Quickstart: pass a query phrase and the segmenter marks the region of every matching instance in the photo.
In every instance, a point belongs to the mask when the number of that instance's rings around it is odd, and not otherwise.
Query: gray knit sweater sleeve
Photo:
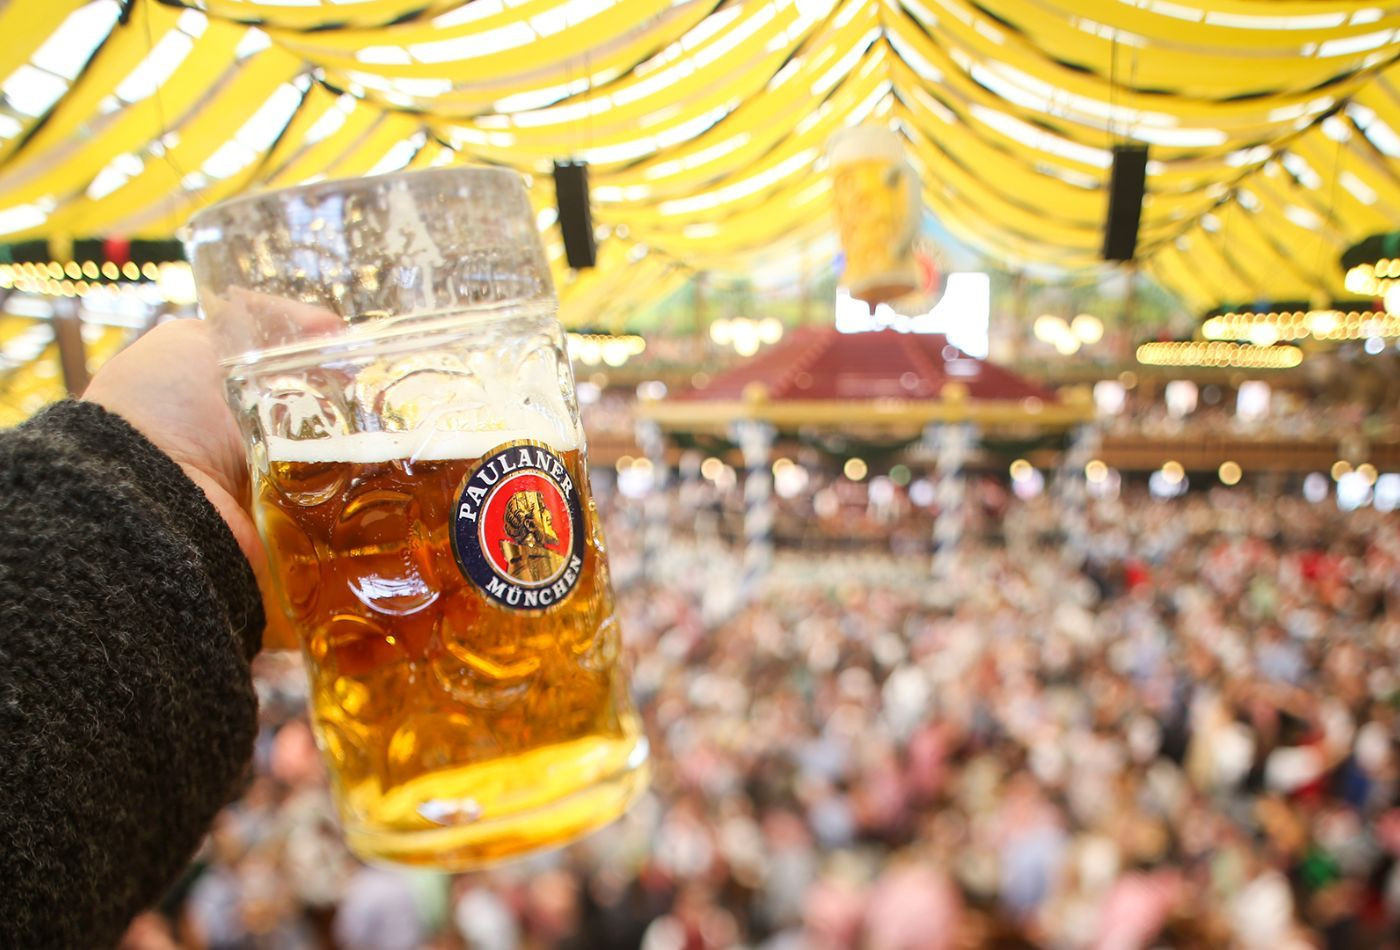
[[[0,433],[0,947],[95,947],[115,944],[133,915],[158,900],[191,856],[214,814],[232,795],[251,755],[257,715],[248,662],[258,647],[264,618],[252,572],[225,523],[179,467],[124,421],[93,404],[66,402],[50,408],[15,430]]]

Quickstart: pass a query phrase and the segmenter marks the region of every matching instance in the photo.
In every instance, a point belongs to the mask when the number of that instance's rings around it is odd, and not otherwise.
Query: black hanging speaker
[[[1108,206],[1101,257],[1111,261],[1128,261],[1134,258],[1136,248],[1145,188],[1145,179],[1148,150],[1146,145],[1133,145],[1113,146]]]
[[[591,218],[587,167],[587,163],[570,161],[562,162],[555,161],[553,168],[559,224],[563,239],[567,263],[572,269],[594,268],[596,262],[596,244]]]

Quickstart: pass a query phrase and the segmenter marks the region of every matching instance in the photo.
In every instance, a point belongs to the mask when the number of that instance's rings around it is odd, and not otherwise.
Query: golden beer
[[[578,450],[551,451],[543,442],[519,441],[514,448],[485,447],[484,433],[471,433],[460,458],[395,458],[359,436],[272,444],[257,487],[256,509],[284,609],[298,629],[309,668],[312,712],[351,846],[364,857],[450,868],[469,867],[569,840],[616,818],[646,784],[646,747],[618,665],[619,639],[602,536]],[[471,577],[458,545],[477,545],[496,566],[483,583]],[[502,488],[468,520],[473,497],[484,498],[486,474],[499,474]],[[496,536],[472,529],[494,516]],[[452,453],[439,443],[433,456]]]
[[[617,818],[646,785],[648,748],[624,681],[605,551],[589,487],[571,362],[536,218],[521,176],[506,169],[457,167],[319,183],[232,199],[197,213],[185,231],[186,248],[250,459],[255,516],[268,552],[269,646],[298,640],[306,659],[312,721],[349,843],[362,857],[455,870],[562,843]]]
[[[897,135],[882,126],[859,126],[840,130],[829,142],[829,164],[832,176],[832,192],[845,263],[841,281],[853,297],[873,306],[898,299],[919,289],[919,274],[914,254],[918,234],[921,203],[917,178],[903,156],[903,147]]]

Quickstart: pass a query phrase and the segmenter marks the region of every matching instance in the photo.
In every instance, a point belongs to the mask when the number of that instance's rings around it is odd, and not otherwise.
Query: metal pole
[[[65,297],[56,297],[53,302],[53,312],[52,323],[56,342],[58,346],[61,365],[65,385],[70,395],[78,396],[85,390],[90,379],[84,342],[82,336],[82,322],[77,299]]]
[[[669,497],[666,490],[669,480],[664,439],[660,425],[656,421],[642,419],[636,422],[636,439],[651,464],[651,486],[643,506],[644,517],[643,540],[643,575],[654,576],[657,556],[666,546],[669,520]]]
[[[974,425],[965,423],[931,424],[925,432],[925,440],[935,449],[936,499],[938,508],[933,531],[933,554],[932,569],[935,576],[947,576],[962,536],[965,518],[965,489],[964,468],[976,436]]]
[[[742,453],[746,470],[744,487],[745,513],[744,525],[745,545],[743,569],[740,590],[742,601],[752,599],[766,576],[773,560],[773,530],[775,517],[770,466],[771,450],[775,435],[773,425],[753,420],[742,420],[734,425],[734,434]]]
[[[1087,555],[1089,535],[1086,510],[1088,494],[1085,467],[1094,456],[1099,444],[1099,431],[1097,425],[1085,423],[1076,427],[1071,434],[1070,443],[1063,455],[1056,481],[1056,493],[1060,500],[1065,543],[1062,557],[1067,564],[1077,567],[1083,563]]]

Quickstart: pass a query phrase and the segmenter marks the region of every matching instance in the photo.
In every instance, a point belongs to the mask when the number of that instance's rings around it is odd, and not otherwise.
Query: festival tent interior
[[[11,0],[0,15],[0,292],[5,293],[9,422],[63,391],[49,359],[55,334],[29,297],[87,297],[89,366],[120,345],[139,311],[193,302],[188,271],[178,268],[180,227],[197,208],[249,191],[400,169],[486,162],[526,174],[568,327],[620,333],[710,274],[808,294],[813,281],[838,279],[842,259],[833,224],[828,145],[837,132],[861,124],[894,131],[917,183],[924,225],[1003,273],[1068,274],[1091,280],[1126,271],[1159,288],[1194,320],[1215,315],[1218,341],[1249,337],[1253,310],[1296,316],[1341,300],[1339,339],[1363,337],[1373,316],[1400,335],[1400,319],[1370,312],[1387,284],[1381,273],[1359,294],[1338,259],[1400,221],[1400,13],[1364,0],[1285,2],[862,0],[563,0],[354,0],[342,3],[118,0]],[[1100,258],[1115,152],[1148,148],[1137,251],[1123,269]],[[598,266],[574,271],[566,261],[550,169],[557,161],[587,163]],[[136,301],[103,297],[117,287],[137,289]]]
[[[236,195],[404,170],[476,165],[514,168],[524,181],[551,267],[573,376],[553,365],[544,387],[577,410],[617,595],[591,637],[504,637],[497,663],[466,644],[492,624],[437,619],[415,647],[356,614],[335,615],[316,641],[387,665],[346,665],[315,688],[353,719],[358,711],[394,709],[382,758],[440,765],[445,735],[493,759],[509,724],[544,709],[552,721],[559,689],[514,694],[485,718],[392,719],[424,708],[384,683],[450,691],[482,712],[485,681],[532,683],[536,666],[514,662],[518,640],[548,640],[580,681],[611,667],[625,641],[657,779],[644,802],[614,829],[559,857],[453,878],[417,874],[410,916],[432,904],[451,946],[1380,945],[1400,934],[1400,0],[0,0],[0,428],[77,392],[105,359],[162,320],[195,314],[195,283],[180,237],[192,214]],[[199,945],[325,937],[342,911],[376,904],[375,869],[359,868],[325,798],[300,653],[260,656],[256,777],[207,850],[173,921],[244,929]],[[435,602],[417,499],[355,478],[364,494],[330,532],[375,570],[356,599]],[[847,238],[899,208],[915,223],[909,296],[874,299]],[[862,204],[843,186],[841,149],[860,138],[888,164],[884,204]],[[576,258],[562,184],[582,168],[596,262]],[[288,569],[321,571],[321,542],[288,542]],[[473,796],[419,817],[477,823]],[[605,905],[636,916],[636,941],[618,941]]]
[[[0,240],[172,236],[194,209],[246,190],[402,168],[477,162],[504,164],[532,176],[542,229],[552,225],[551,161],[576,158],[590,166],[594,217],[604,237],[598,269],[561,282],[565,320],[595,325],[662,294],[696,270],[757,272],[787,266],[803,252],[830,259],[830,185],[821,171],[824,145],[837,129],[865,122],[886,124],[902,136],[929,211],[961,240],[1008,266],[1093,267],[1098,258],[1112,145],[1137,142],[1151,148],[1138,254],[1143,270],[1198,310],[1239,302],[1345,297],[1337,259],[1346,247],[1400,221],[1400,14],[1383,4],[1358,0],[1308,2],[1059,0],[790,0],[563,0],[358,0],[344,3],[114,0],[12,0],[0,13]]]

